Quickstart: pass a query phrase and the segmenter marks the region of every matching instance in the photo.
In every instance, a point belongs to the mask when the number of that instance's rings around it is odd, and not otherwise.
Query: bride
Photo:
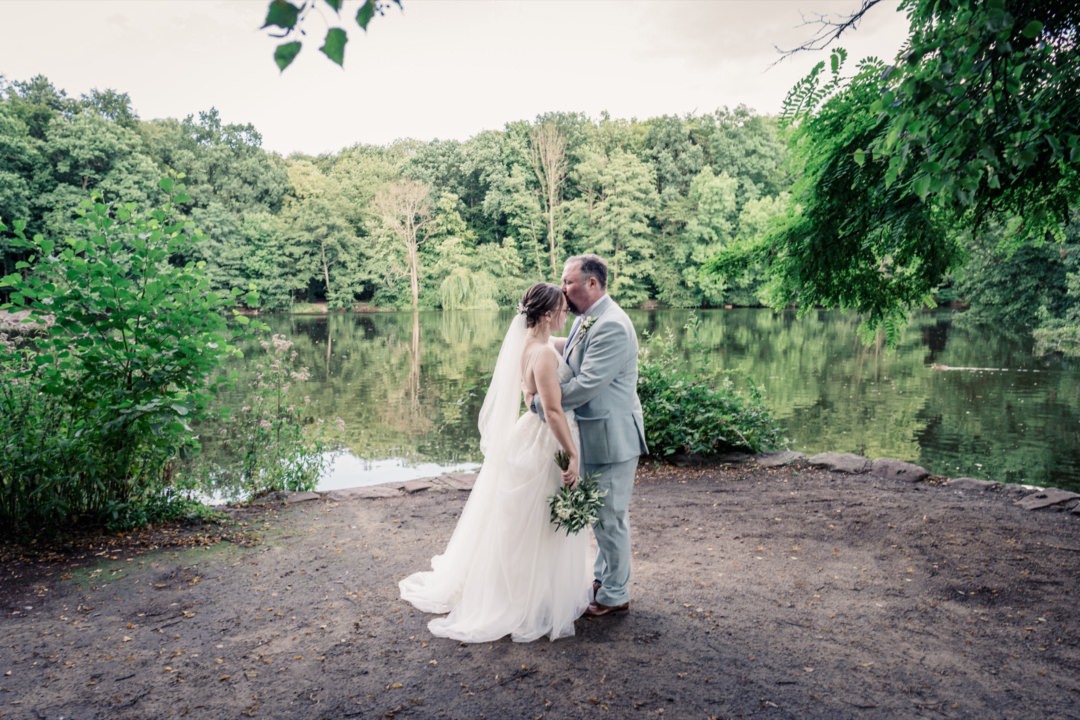
[[[422,611],[449,615],[431,620],[427,626],[434,635],[469,642],[494,641],[509,634],[514,641],[528,642],[546,635],[552,640],[574,635],[574,621],[584,613],[590,599],[589,532],[571,534],[555,530],[546,501],[563,483],[577,482],[579,466],[576,423],[561,408],[560,378],[571,372],[562,360],[550,335],[564,326],[568,309],[560,287],[541,282],[528,290],[506,335],[479,418],[480,446],[485,459],[445,552],[432,558],[430,571],[417,572],[399,581],[400,596]],[[523,393],[538,394],[547,413],[546,423],[531,411],[520,415]],[[553,458],[560,447],[571,457],[568,469],[561,473]]]

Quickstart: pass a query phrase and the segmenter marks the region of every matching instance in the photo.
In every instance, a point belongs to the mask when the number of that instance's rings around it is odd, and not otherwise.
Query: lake
[[[821,311],[799,318],[792,312],[740,309],[699,311],[697,337],[706,353],[686,352],[690,363],[740,372],[763,389],[766,404],[786,430],[790,449],[810,454],[832,451],[912,461],[937,474],[1080,490],[1080,362],[1033,355],[1031,339],[962,326],[950,310],[918,314],[895,349],[865,345],[858,335],[858,319],[845,312]],[[273,331],[289,336],[313,379],[301,387],[314,416],[345,421],[339,438],[343,446],[319,489],[350,487],[429,476],[445,471],[476,469],[480,460],[476,420],[503,335],[512,315],[508,312],[419,312],[266,317]],[[631,311],[640,335],[672,333],[683,343],[689,310]]]

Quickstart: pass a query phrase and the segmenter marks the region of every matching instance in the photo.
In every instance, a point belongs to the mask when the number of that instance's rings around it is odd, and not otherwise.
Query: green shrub
[[[200,263],[174,264],[172,258],[195,256],[190,247],[202,238],[195,228],[174,215],[173,204],[187,201],[182,188],[166,178],[160,186],[170,196],[163,207],[143,212],[131,204],[106,204],[97,193],[77,210],[82,233],[61,243],[38,236],[27,240],[21,223],[16,223],[10,243],[28,252],[28,261],[16,264],[18,272],[0,279],[12,300],[1,309],[28,311],[35,333],[12,333],[0,346],[0,526],[12,534],[60,527],[83,518],[123,527],[157,515],[177,495],[171,487],[176,458],[198,448],[189,421],[204,416],[209,401],[216,392],[219,366],[233,350],[224,312],[238,303],[238,292],[224,295],[213,291]]]
[[[760,390],[744,380],[745,390],[739,390],[735,373],[692,374],[689,370],[686,361],[677,348],[670,330],[666,335],[650,338],[640,352],[638,391],[643,407],[647,443],[653,456],[664,458],[679,454],[708,456],[735,450],[759,452],[779,447],[783,441],[781,429],[762,402]],[[692,347],[699,320],[693,318],[687,326],[687,344]]]

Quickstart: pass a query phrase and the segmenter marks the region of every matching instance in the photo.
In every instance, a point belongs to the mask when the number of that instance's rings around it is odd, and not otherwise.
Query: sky
[[[278,42],[261,29],[268,0],[0,0],[0,74],[10,82],[43,75],[73,98],[95,89],[126,92],[141,119],[182,118],[216,107],[225,123],[252,124],[263,136],[263,147],[275,153],[333,153],[355,144],[386,145],[403,138],[461,140],[548,112],[580,112],[595,120],[605,112],[614,118],[643,120],[664,115],[700,115],[744,105],[764,115],[778,112],[788,89],[828,53],[801,53],[780,62],[779,50],[798,46],[816,33],[815,17],[845,17],[859,6],[859,0],[405,0],[374,19],[365,33],[352,21],[360,0],[346,0],[340,20],[324,2],[309,14],[304,48],[291,66],[281,73],[271,58]],[[891,61],[906,37],[907,23],[894,0],[882,0],[841,43],[853,61],[870,54]],[[328,24],[339,24],[349,32],[343,69],[317,51]]]

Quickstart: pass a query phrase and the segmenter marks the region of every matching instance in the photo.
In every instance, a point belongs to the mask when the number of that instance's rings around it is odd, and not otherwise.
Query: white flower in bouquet
[[[572,486],[565,484],[553,495],[548,499],[551,510],[551,521],[557,528],[565,528],[568,535],[597,523],[599,509],[603,504],[603,500],[608,491],[600,489],[596,480],[598,473],[590,473],[582,477]],[[569,456],[560,449],[555,455],[555,463],[564,471],[569,467]]]

